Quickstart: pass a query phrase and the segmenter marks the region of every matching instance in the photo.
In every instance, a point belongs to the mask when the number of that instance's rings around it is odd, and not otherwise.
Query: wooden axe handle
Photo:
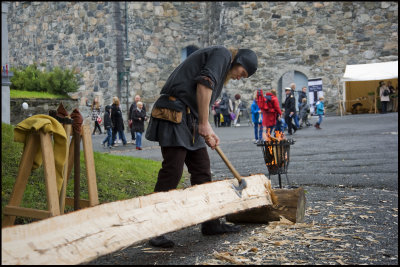
[[[219,147],[220,146],[216,146],[216,150],[223,160],[232,173],[238,181],[240,183],[242,179],[240,175],[236,170],[234,167],[222,151]]]

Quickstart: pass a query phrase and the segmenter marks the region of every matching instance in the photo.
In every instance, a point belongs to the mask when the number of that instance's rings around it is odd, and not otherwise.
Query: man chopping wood
[[[251,49],[228,49],[222,46],[211,46],[194,52],[173,71],[160,92],[160,96],[154,104],[146,134],[146,139],[159,142],[163,158],[162,167],[159,172],[154,192],[168,191],[176,188],[182,176],[185,163],[191,176],[191,185],[203,184],[211,181],[210,161],[207,151],[206,144],[213,150],[219,145],[220,139],[214,132],[208,120],[210,103],[214,103],[221,93],[223,85],[231,79],[237,80],[250,77],[257,69],[257,56]],[[222,223],[218,219],[202,222],[201,229],[203,235],[213,235],[240,231],[239,226]],[[151,245],[159,247],[172,247],[175,243],[162,235],[150,240]]]

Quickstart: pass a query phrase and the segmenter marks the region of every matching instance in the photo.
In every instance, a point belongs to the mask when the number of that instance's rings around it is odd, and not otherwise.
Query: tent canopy
[[[382,80],[398,78],[398,61],[390,61],[392,62],[374,63],[368,64],[346,65],[345,73],[342,78],[342,82],[351,81],[361,81]]]

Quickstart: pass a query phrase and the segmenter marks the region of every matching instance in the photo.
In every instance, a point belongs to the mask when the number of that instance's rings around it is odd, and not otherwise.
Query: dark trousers
[[[387,101],[382,101],[381,104],[382,109],[382,113],[387,113],[387,106],[389,102]]]
[[[288,133],[292,134],[292,129],[298,130],[297,129],[296,125],[293,124],[292,119],[294,115],[293,114],[290,118],[289,114],[285,116],[285,122],[287,123],[288,127]]]
[[[131,132],[131,140],[135,140],[136,139],[135,134],[134,128],[133,127],[133,123],[132,126],[130,130]]]
[[[231,125],[231,120],[230,115],[223,115],[224,119],[223,125],[226,127],[230,127]]]
[[[102,133],[101,128],[98,122],[97,121],[96,119],[94,129],[92,134],[96,134],[95,133],[98,127],[100,134]]]
[[[210,159],[206,147],[193,151],[188,150],[182,147],[161,147],[161,150],[163,158],[162,167],[159,172],[157,182],[155,186],[154,192],[159,192],[168,191],[177,187],[182,176],[185,163],[190,174],[191,185],[201,184],[212,181],[211,180]]]
[[[214,121],[215,127],[219,127],[221,126],[220,123],[220,113],[216,113],[214,116]]]

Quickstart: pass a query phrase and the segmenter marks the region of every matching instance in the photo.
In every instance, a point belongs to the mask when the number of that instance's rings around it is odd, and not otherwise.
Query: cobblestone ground
[[[312,127],[299,130],[292,136],[296,143],[291,147],[288,177],[290,184],[303,187],[306,192],[306,214],[304,223],[293,224],[285,220],[263,224],[241,224],[241,233],[218,236],[201,236],[199,224],[166,235],[177,244],[173,249],[160,249],[149,246],[147,240],[116,252],[102,256],[87,264],[136,264],[140,265],[157,264],[290,264],[371,264],[398,265],[398,113],[325,117],[320,131]],[[221,148],[232,163],[242,176],[260,173],[268,174],[260,149],[252,143],[253,129],[247,125],[235,128],[220,128],[214,129],[221,139]],[[136,151],[133,145],[116,148],[110,153],[161,160],[160,150],[156,143],[144,141],[144,150]],[[224,179],[233,177],[216,152],[209,150],[214,179]],[[94,136],[94,150],[107,151],[99,145],[101,136]],[[272,185],[277,186],[278,180],[276,176],[271,176]],[[282,182],[286,185],[286,179],[283,175]]]

